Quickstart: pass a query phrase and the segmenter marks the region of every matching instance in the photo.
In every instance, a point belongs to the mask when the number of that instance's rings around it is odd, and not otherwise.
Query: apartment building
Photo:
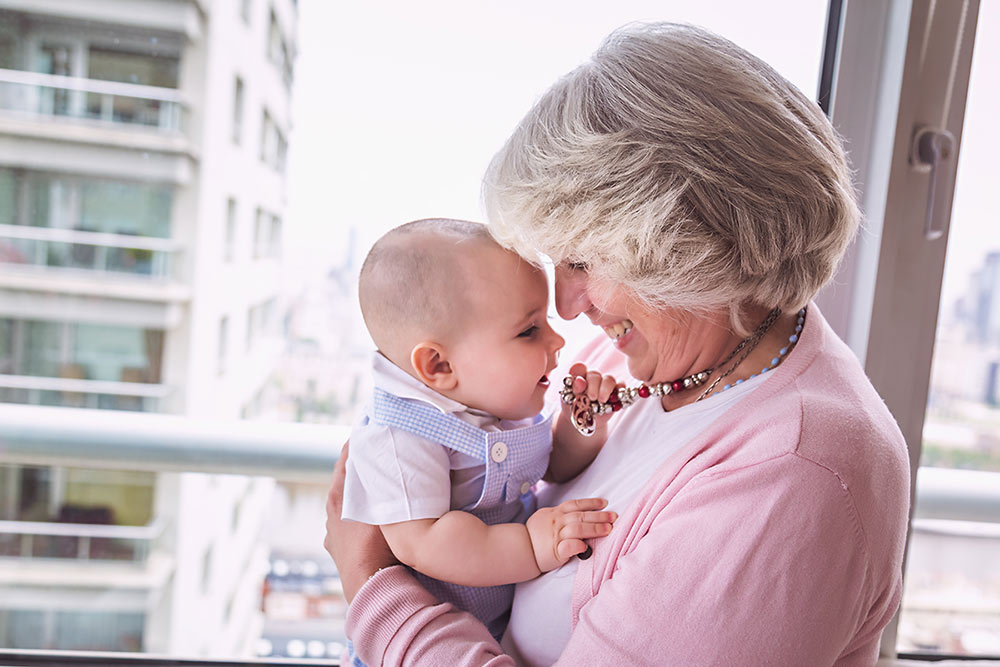
[[[289,0],[0,0],[0,402],[77,409],[164,413],[204,418],[235,418],[260,410],[261,395],[280,355],[281,243],[297,6]],[[203,475],[55,468],[0,461],[0,647],[137,650],[206,655],[249,654],[259,629],[259,595],[268,560],[257,544],[261,511],[274,487],[272,480]]]

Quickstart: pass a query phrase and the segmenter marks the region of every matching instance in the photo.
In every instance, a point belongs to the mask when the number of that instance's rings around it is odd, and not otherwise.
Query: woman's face
[[[686,313],[669,309],[651,309],[640,302],[619,286],[599,284],[588,274],[585,267],[564,263],[555,267],[555,308],[563,319],[571,320],[582,314],[604,330],[617,348],[627,356],[629,372],[635,379],[649,383],[669,381],[698,372],[713,365],[719,349],[727,344],[729,336],[723,323],[711,318],[696,318]]]

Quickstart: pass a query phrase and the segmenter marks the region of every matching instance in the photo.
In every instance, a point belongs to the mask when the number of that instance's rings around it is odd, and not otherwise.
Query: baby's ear
[[[447,391],[453,389],[457,384],[457,377],[449,361],[446,359],[444,349],[440,344],[431,342],[423,342],[416,345],[411,352],[410,362],[419,379],[428,386],[439,391]]]

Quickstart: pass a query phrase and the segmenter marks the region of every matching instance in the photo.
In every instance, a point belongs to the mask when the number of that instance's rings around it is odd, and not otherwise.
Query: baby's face
[[[548,290],[545,274],[513,253],[491,248],[474,251],[478,254],[470,264],[472,275],[468,284],[462,287],[468,301],[472,303],[472,312],[464,320],[466,330],[451,350],[450,359],[459,383],[453,397],[468,406],[488,412],[502,419],[524,419],[539,413],[544,403],[544,394],[549,385],[549,374],[557,365],[557,352],[566,342],[550,327],[547,314]]]

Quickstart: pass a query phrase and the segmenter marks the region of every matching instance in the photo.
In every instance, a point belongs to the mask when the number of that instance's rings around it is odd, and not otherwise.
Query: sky
[[[362,251],[387,229],[420,217],[447,216],[481,220],[480,181],[488,162],[535,100],[560,77],[587,59],[611,30],[632,21],[681,20],[708,26],[763,57],[813,97],[816,91],[827,0],[788,0],[765,2],[658,1],[550,0],[379,2],[343,2],[328,0],[300,0],[299,47],[294,94],[294,122],[289,161],[289,237],[285,252],[302,269],[335,260],[350,225],[358,226]]]
[[[611,30],[632,21],[673,20],[701,24],[731,39],[767,61],[812,98],[816,95],[827,6],[826,0],[675,0],[610,2],[589,0],[425,0],[421,2],[343,2],[332,0],[300,0],[300,24],[289,168],[289,203],[285,249],[293,273],[303,280],[344,259],[349,229],[357,229],[355,254],[363,253],[378,236],[391,227],[421,217],[442,216],[483,219],[479,198],[480,180],[488,162],[536,98],[559,77],[583,62]],[[990,247],[1000,249],[1000,228],[986,195],[995,176],[976,165],[990,164],[998,151],[998,90],[985,84],[987,64],[1000,62],[1000,3],[983,3],[960,169],[945,288],[946,300],[964,288],[967,273]]]

